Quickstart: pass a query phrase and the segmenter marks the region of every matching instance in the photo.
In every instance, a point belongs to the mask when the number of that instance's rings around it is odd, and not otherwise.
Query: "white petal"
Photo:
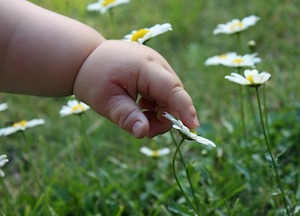
[[[154,26],[150,28],[150,32],[152,33],[152,37],[154,37],[164,33],[168,31],[171,31],[172,29],[172,27],[170,23],[167,23],[163,24],[157,24]]]
[[[0,162],[8,157],[6,156],[8,155],[2,154],[4,155],[0,155]]]
[[[45,122],[45,120],[43,119],[35,119],[28,121],[25,127],[26,128],[34,127],[40,125],[44,124]]]
[[[0,169],[0,177],[5,177],[5,173]]]
[[[261,73],[255,76],[253,76],[253,80],[255,82],[253,83],[262,84],[268,80],[269,80],[269,79],[271,76],[271,74],[264,72]]]
[[[140,152],[148,156],[152,156],[153,152],[154,151],[147,147],[142,147],[140,150]]]
[[[236,78],[243,79],[245,79],[245,77],[237,73],[234,73],[234,72],[229,75],[232,76]]]
[[[216,147],[216,145],[210,140],[200,136],[197,136],[197,138],[195,140],[199,143],[212,146],[212,147]]]
[[[0,129],[0,136],[7,136],[16,132],[20,130],[19,128],[11,127],[6,127],[8,128],[4,128]]]
[[[182,125],[183,125],[181,121],[176,119],[174,116],[166,112],[164,112],[163,115],[163,117],[167,118],[168,120],[172,122],[175,126],[181,129]]]
[[[6,103],[2,103],[1,105],[0,103],[0,111],[3,111],[7,109],[8,107]]]
[[[253,77],[253,75],[257,75],[259,72],[256,70],[250,70],[248,69],[244,71],[245,78],[246,77],[248,77],[252,75]]]
[[[149,32],[145,34],[142,38],[138,38],[138,42],[139,44],[143,44],[144,43],[152,37],[151,34],[151,32]]]
[[[66,115],[71,115],[72,113],[70,108],[65,106],[63,106],[59,113],[61,117],[68,116]]]
[[[243,85],[247,85],[251,84],[251,82],[245,78],[244,77],[240,77],[242,78],[227,75],[226,77],[225,75],[225,79],[229,79],[227,80]]]
[[[0,167],[3,167],[5,163],[9,162],[9,160],[7,159],[3,159],[5,160],[0,161]]]
[[[100,1],[97,2],[88,4],[87,9],[89,11],[99,11],[101,7],[101,5]]]
[[[159,150],[158,149],[159,155],[164,156],[162,155],[166,155],[170,153],[170,149],[168,148],[164,148]]]
[[[261,82],[263,83],[269,80],[271,76],[271,74],[266,72],[263,72],[261,73],[262,77]]]
[[[69,107],[73,107],[79,104],[80,103],[76,100],[69,100],[67,103],[68,108]]]
[[[243,25],[245,25],[247,27],[251,26],[256,24],[256,23],[260,18],[254,15],[253,15],[243,18],[242,23],[243,21]]]

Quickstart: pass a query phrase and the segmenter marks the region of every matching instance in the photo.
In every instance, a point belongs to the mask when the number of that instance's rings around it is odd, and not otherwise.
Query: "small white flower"
[[[125,36],[124,39],[126,41],[130,41],[137,42],[141,44],[145,43],[148,40],[152,38],[162,34],[168,31],[172,31],[172,27],[170,23],[166,23],[164,24],[157,24],[154,26],[150,28],[145,28],[138,30],[136,30],[132,31],[132,33]]]
[[[231,73],[231,75],[229,75],[225,76],[225,79],[227,79],[230,81],[243,85],[255,86],[256,87],[261,85],[270,79],[271,75],[270,73],[264,72],[259,73],[257,70],[245,70],[244,72],[244,76],[241,75],[237,73]]]
[[[173,116],[170,114],[166,112],[164,112],[163,116],[169,120],[173,123],[172,127],[175,129],[177,129],[183,136],[185,138],[189,139],[194,140],[199,143],[206,145],[210,145],[211,146],[216,147],[216,146],[212,141],[205,138],[197,135],[194,131],[192,131],[182,123],[182,121],[177,119]]]
[[[166,155],[170,153],[170,149],[168,148],[164,148],[156,150],[153,150],[147,147],[142,147],[140,150],[140,152],[150,157],[160,157]]]
[[[217,25],[216,29],[214,29],[213,33],[214,35],[222,33],[227,34],[232,34],[237,33],[243,31],[251,26],[254,26],[259,19],[260,21],[260,18],[254,15],[253,15],[246,17],[241,20],[237,19],[233,19],[233,20],[225,24],[221,24]]]
[[[0,111],[3,111],[7,109],[8,107],[6,103],[1,103],[0,106]]]
[[[225,60],[232,57],[230,56],[236,56],[238,55],[234,52],[229,52],[224,54],[218,55],[216,55],[209,58],[205,61],[205,65],[222,65],[224,61],[227,61]]]
[[[67,105],[65,105],[61,108],[60,113],[59,111],[61,117],[68,116],[66,115],[78,114],[82,113],[90,109],[90,107],[86,104],[82,102],[75,100],[69,100],[67,103]]]
[[[128,0],[98,0],[98,1],[94,3],[88,4],[87,9],[89,11],[98,11],[103,14],[107,12],[110,9],[117,6],[123,4],[131,2]]]
[[[9,163],[9,158],[8,160],[6,155],[0,155],[0,167],[3,167],[8,161]],[[0,168],[0,177],[4,177],[5,175],[5,174]]]
[[[28,121],[24,120],[17,122],[13,123],[11,126],[4,128],[0,129],[0,137],[2,136],[6,136],[14,133],[20,131],[24,131],[28,128],[31,128],[36,126],[41,125],[45,123],[45,120],[43,119],[35,119]]]
[[[255,57],[257,56],[257,53],[251,54],[242,55],[238,55],[234,53],[230,53],[232,54],[228,56],[228,57],[223,60],[221,64],[228,67],[235,67],[233,68],[242,67],[250,67],[254,68],[256,64],[261,62],[261,60],[259,57]]]
[[[248,47],[255,47],[256,46],[256,42],[254,40],[250,40],[249,42],[248,40]]]

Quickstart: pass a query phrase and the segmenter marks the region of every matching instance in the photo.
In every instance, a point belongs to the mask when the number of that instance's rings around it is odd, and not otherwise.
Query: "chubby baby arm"
[[[101,43],[89,56],[85,61],[79,71],[75,80],[73,92],[78,98],[88,104],[97,112],[107,118],[135,136],[139,138],[146,137],[152,137],[158,134],[163,133],[170,129],[170,125],[161,117],[162,111],[167,111],[179,116],[188,127],[193,128],[200,126],[196,116],[196,112],[191,99],[187,92],[185,91],[181,82],[170,66],[162,56],[152,49],[140,44],[122,41],[112,40],[108,40]]]
[[[0,0],[0,92],[4,92],[45,96],[64,96],[72,94],[74,81],[78,71],[84,61],[91,52],[100,44],[105,40],[99,33],[90,27],[73,19],[58,14],[38,6],[28,1],[20,0]]]

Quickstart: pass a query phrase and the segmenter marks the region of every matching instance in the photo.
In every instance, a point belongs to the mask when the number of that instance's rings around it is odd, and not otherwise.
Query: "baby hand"
[[[200,125],[196,116],[196,111],[190,97],[183,87],[183,85],[178,77],[163,57],[152,49],[140,44],[129,42],[113,40],[107,40],[95,49],[83,64],[76,78],[73,91],[78,98],[89,105],[97,112],[101,115],[107,118],[138,138],[146,137],[152,137],[158,134],[166,132],[170,129],[170,124],[161,117],[164,110],[179,116],[185,125],[190,128],[194,128]]]

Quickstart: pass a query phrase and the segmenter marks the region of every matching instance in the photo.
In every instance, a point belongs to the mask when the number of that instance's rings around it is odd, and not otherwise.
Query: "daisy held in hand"
[[[180,133],[184,139],[193,140],[197,142],[202,144],[207,145],[214,147],[216,147],[216,145],[211,141],[210,140],[203,137],[199,136],[194,132],[196,131],[191,130],[182,123],[182,121],[177,119],[172,115],[164,111],[163,116],[169,120],[173,123],[172,127],[180,132]]]
[[[152,27],[148,28],[145,28],[137,30],[132,31],[131,34],[126,35],[124,38],[125,41],[128,41],[137,42],[141,44],[143,44],[150,39],[162,34],[168,31],[171,31],[172,29],[172,28],[171,24],[167,23],[163,23],[165,24],[157,24]]]
[[[178,145],[174,139],[174,143],[176,144],[176,149],[173,157],[172,164],[173,171],[174,177],[179,188],[185,197],[187,202],[188,202],[198,216],[200,215],[199,207],[198,206],[198,202],[191,179],[190,174],[188,170],[184,159],[181,153],[180,148],[184,141],[185,139],[195,141],[202,144],[214,147],[216,147],[216,145],[211,141],[203,137],[199,136],[192,130],[191,130],[182,123],[182,121],[177,119],[172,115],[164,111],[163,116],[172,122],[172,127],[180,132],[182,138],[179,144]],[[180,159],[185,171],[187,179],[191,189],[194,202],[191,201],[189,197],[185,192],[185,191],[182,186],[177,175],[175,163],[176,157],[179,152]]]

